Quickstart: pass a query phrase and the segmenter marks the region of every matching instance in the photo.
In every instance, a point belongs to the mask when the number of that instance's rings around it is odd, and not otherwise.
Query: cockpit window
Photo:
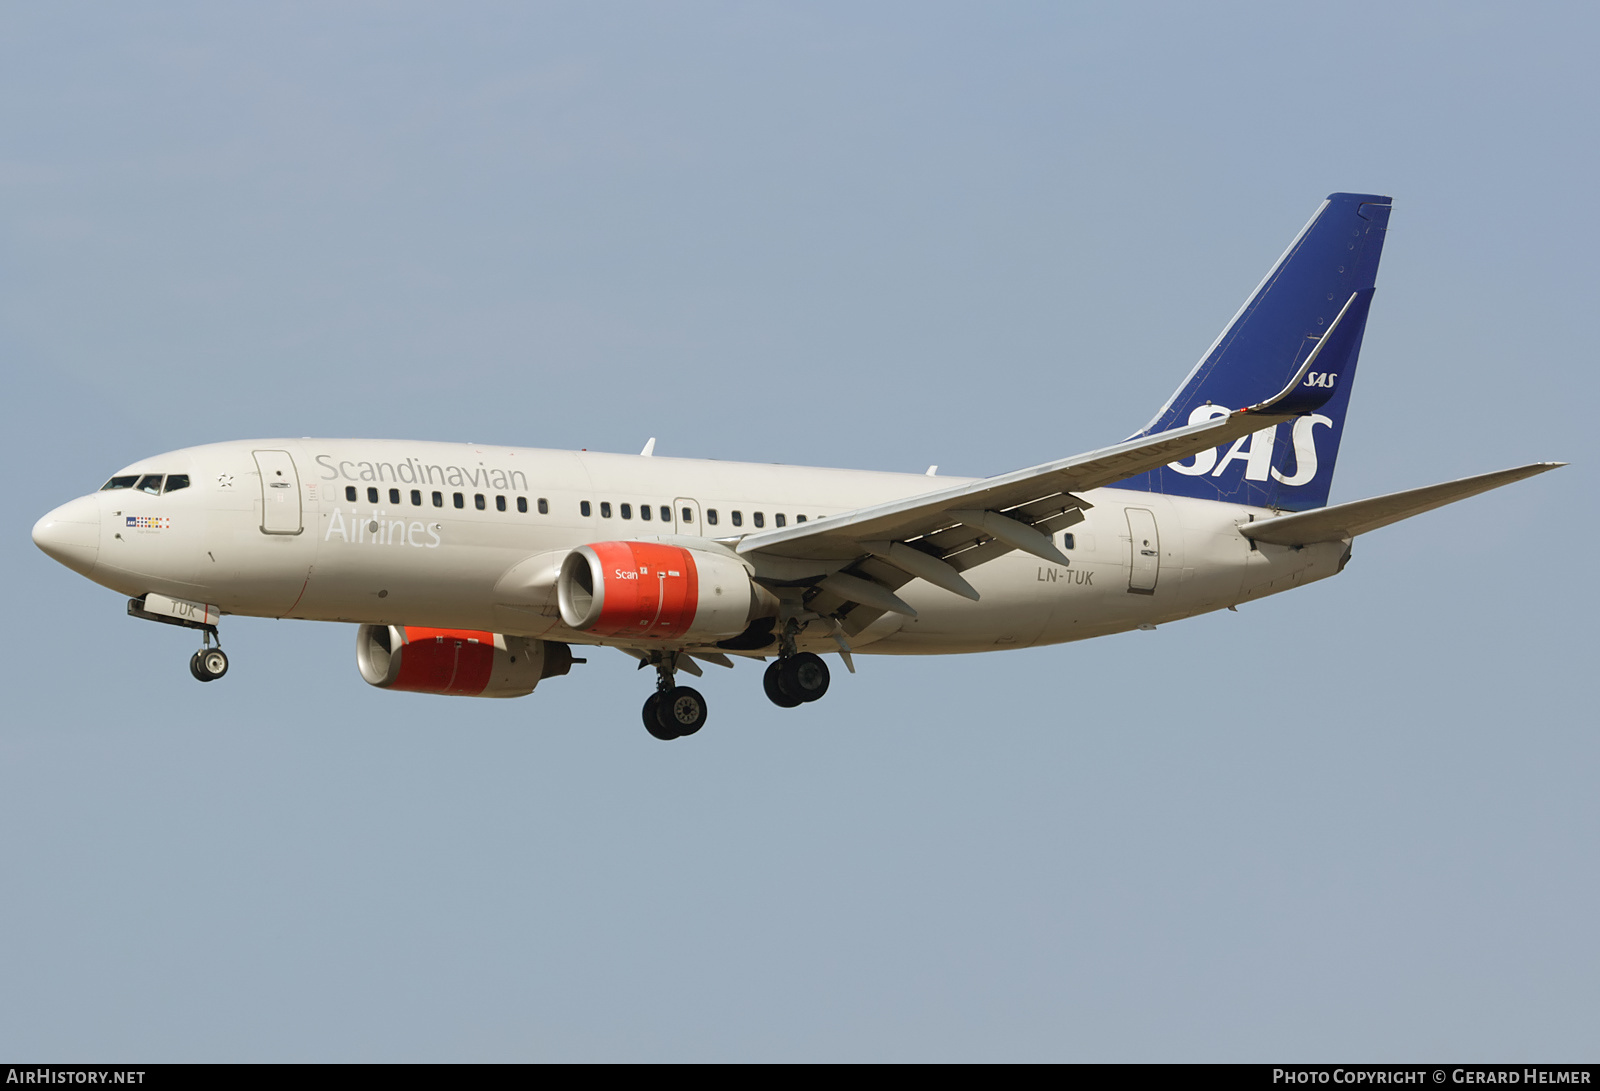
[[[167,475],[164,490],[165,493],[171,493],[189,487],[190,483],[189,475],[183,474]]]
[[[152,495],[160,495],[164,475],[158,474],[147,474],[140,479],[136,487],[140,491]]]
[[[138,475],[126,475],[122,476],[115,476],[107,481],[102,487],[101,491],[133,488],[138,479]]]

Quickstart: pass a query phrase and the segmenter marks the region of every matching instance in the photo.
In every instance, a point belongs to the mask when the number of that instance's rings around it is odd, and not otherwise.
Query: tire
[[[830,683],[830,672],[825,662],[816,653],[800,653],[780,661],[780,683],[783,690],[805,702],[816,701],[826,694]]]
[[[669,691],[662,700],[659,714],[663,725],[666,729],[675,731],[679,738],[695,734],[706,723],[707,707],[704,698],[698,691],[686,686],[678,686]]]
[[[648,733],[655,738],[665,741],[670,741],[679,737],[678,732],[664,723],[659,716],[663,699],[661,693],[653,693],[643,705],[642,718]]]
[[[220,678],[226,674],[229,667],[228,657],[220,648],[202,649],[198,655],[199,661],[203,670],[213,679]]]
[[[778,660],[769,664],[763,676],[763,688],[768,698],[777,706],[783,708],[793,708],[804,702],[792,696],[782,687],[781,674],[784,660]]]
[[[215,676],[206,671],[203,662],[203,652],[197,650],[189,661],[189,668],[193,677],[200,682],[208,682],[214,680]]]

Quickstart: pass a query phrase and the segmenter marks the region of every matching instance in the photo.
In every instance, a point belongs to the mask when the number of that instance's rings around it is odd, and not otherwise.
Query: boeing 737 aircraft
[[[830,688],[825,652],[854,670],[852,653],[941,654],[1046,645],[1152,626],[1302,586],[1343,571],[1356,535],[1562,465],[1543,462],[1332,507],[1326,506],[1392,202],[1387,197],[1337,192],[1322,204],[1173,395],[1144,428],[1117,445],[991,478],[975,479],[653,458],[653,439],[640,456],[388,440],[262,440],[198,446],[138,461],[38,521],[32,538],[52,559],[129,598],[130,615],[200,631],[190,671],[203,682],[227,672],[217,626],[226,614],[356,623],[360,674],[377,688],[463,696],[518,697],[573,666],[573,645],[610,645],[655,668],[657,682],[642,711],[647,731],[664,740],[695,734],[706,721],[706,701],[676,676],[742,658],[765,659],[764,691],[783,708],[817,700]]]

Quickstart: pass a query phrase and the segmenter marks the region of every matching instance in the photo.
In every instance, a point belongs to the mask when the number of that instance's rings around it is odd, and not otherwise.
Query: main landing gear
[[[763,688],[769,699],[779,707],[791,708],[820,699],[827,692],[830,682],[830,672],[824,660],[814,653],[796,651],[795,637],[800,626],[791,619],[779,636],[779,658],[767,667],[763,677]]]
[[[820,699],[827,692],[830,682],[830,672],[824,660],[814,653],[804,652],[783,656],[768,665],[763,677],[763,687],[768,698],[779,707],[790,708]]]
[[[707,718],[707,707],[704,697],[695,689],[675,684],[676,652],[655,653],[652,661],[658,673],[657,690],[643,705],[642,718],[647,731],[654,737],[665,741],[692,735],[703,726]]]
[[[639,660],[639,667],[654,666],[657,673],[656,691],[643,704],[642,719],[647,731],[657,739],[670,740],[695,734],[704,724],[707,717],[706,700],[696,689],[676,684],[675,677],[681,651],[654,651],[646,653],[641,650],[633,653]],[[817,654],[797,651],[795,638],[800,626],[791,622],[779,636],[779,657],[767,665],[763,678],[764,692],[778,707],[791,708],[821,699],[830,687],[830,671],[825,661]],[[841,651],[848,665],[848,646],[840,639]],[[700,673],[691,662],[686,668],[696,674]]]

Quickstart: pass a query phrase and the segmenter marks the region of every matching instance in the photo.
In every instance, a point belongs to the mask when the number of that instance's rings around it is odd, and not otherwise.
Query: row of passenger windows
[[[186,474],[152,474],[136,475],[114,476],[103,485],[101,491],[132,489],[151,495],[158,495],[175,492],[190,486],[190,477]]]
[[[710,508],[705,513],[706,523],[711,526],[719,525],[720,518],[718,509]],[[742,510],[733,510],[729,513],[731,526],[743,527],[744,516]],[[617,505],[621,519],[630,519],[634,516],[630,503],[621,503]],[[757,528],[764,528],[766,524],[765,512],[757,511],[752,513],[752,524]],[[603,501],[598,504],[601,518],[612,518],[612,503]],[[786,513],[776,513],[774,517],[774,527],[785,527],[788,521]],[[585,517],[591,517],[592,509],[590,501],[581,501],[580,514]],[[682,522],[693,523],[693,508],[684,507],[682,511]],[[649,505],[640,505],[640,519],[651,520]],[[662,521],[670,521],[670,508],[663,504],[660,509]],[[807,522],[807,515],[800,514],[795,516],[796,523]]]
[[[638,517],[644,521],[653,521],[658,513],[660,522],[670,524],[672,520],[672,506],[639,504]],[[634,504],[621,502],[616,505],[616,513],[624,520],[634,519]],[[379,487],[366,487],[366,501],[373,504],[382,503]],[[424,507],[423,490],[410,489],[409,499],[412,506]],[[613,504],[607,500],[598,504],[600,518],[613,518]],[[444,492],[431,490],[429,497],[434,508],[445,507]],[[745,521],[742,510],[731,510],[729,514],[731,526],[742,527]],[[752,512],[752,525],[758,529],[766,527],[766,514],[761,511]],[[693,524],[695,516],[693,507],[683,507],[680,513],[683,525]],[[402,503],[402,489],[389,488],[388,503],[398,506]],[[720,518],[718,510],[713,508],[705,512],[706,523],[711,526],[719,525]],[[451,493],[452,506],[457,509],[465,509],[465,493]],[[487,511],[488,501],[484,494],[473,494],[474,508]],[[515,509],[521,514],[529,511],[528,498],[519,496],[515,498]],[[495,511],[508,511],[507,496],[495,495],[494,500]],[[593,516],[593,506],[589,500],[579,503],[580,514],[586,518]],[[359,502],[358,486],[345,487],[346,501]],[[547,498],[537,498],[536,503],[538,514],[549,514]],[[786,513],[775,513],[773,526],[783,528],[788,522]],[[795,515],[796,524],[807,522],[807,515]]]
[[[622,519],[633,519],[634,512],[632,504],[624,502],[617,505],[618,511]],[[638,513],[641,520],[649,521],[653,519],[651,506],[647,504],[640,504]],[[611,502],[600,502],[599,506],[601,517],[610,519],[614,513]],[[670,522],[672,518],[670,505],[659,505],[660,520],[665,523]],[[694,522],[694,510],[686,506],[681,512],[682,521],[687,524]],[[581,501],[580,512],[583,517],[590,517],[592,513],[592,504],[588,501]]]
[[[411,489],[409,495],[411,506],[424,507],[423,490]],[[402,490],[394,487],[388,490],[388,503],[398,506],[402,503]],[[432,506],[438,508],[445,507],[444,494],[440,491],[431,491],[430,497]],[[375,504],[380,503],[380,489],[369,486],[366,490],[367,502]],[[457,492],[452,494],[452,505],[459,510],[465,508],[465,494]],[[477,510],[487,510],[488,503],[484,494],[474,494],[474,505]],[[527,497],[515,497],[516,511],[527,514],[529,508]],[[494,499],[496,511],[508,511],[507,497],[498,494]],[[348,501],[356,502],[359,498],[357,486],[345,486],[345,496]],[[540,514],[548,514],[548,501],[540,497],[537,501],[537,509]]]

